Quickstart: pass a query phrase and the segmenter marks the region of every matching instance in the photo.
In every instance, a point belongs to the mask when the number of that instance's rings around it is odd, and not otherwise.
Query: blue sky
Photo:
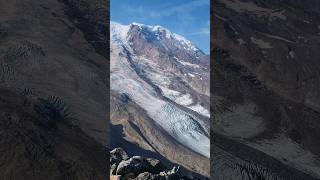
[[[210,0],[111,0],[110,2],[111,20],[123,24],[128,24],[135,22],[150,25],[160,25],[167,28],[171,31],[175,33],[179,34],[185,37],[193,42],[203,51],[208,54],[210,47]]]

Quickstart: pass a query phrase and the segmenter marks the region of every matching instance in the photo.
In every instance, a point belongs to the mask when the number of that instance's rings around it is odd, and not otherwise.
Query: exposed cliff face
[[[315,1],[264,1],[216,0],[213,6],[213,54],[214,61],[211,82],[212,88],[213,116],[212,127],[214,132],[241,143],[275,158],[284,165],[315,177],[319,177],[319,151],[320,146],[317,140],[320,134],[318,130],[320,118],[319,109],[319,64],[318,60],[319,54],[318,49],[320,37],[319,32],[319,3]],[[271,169],[272,162],[263,165]],[[303,179],[313,178],[303,175],[298,175]],[[282,174],[281,178],[285,179],[291,175]],[[252,156],[251,161],[260,163]],[[273,169],[274,172],[281,173]]]
[[[209,62],[208,57],[204,54],[189,41],[182,37],[173,33],[166,29],[159,26],[150,26],[134,23],[127,26],[112,22],[111,27],[111,90],[114,91],[114,97],[111,98],[111,120],[113,124],[123,125],[123,129],[126,133],[126,139],[137,144],[144,149],[152,151],[167,158],[174,163],[178,163],[195,172],[208,176],[209,172],[209,156],[210,152],[209,147],[209,100],[208,96],[209,86],[208,82],[209,76]],[[129,133],[135,134],[134,138],[129,137]]]
[[[181,77],[184,81],[188,80],[195,90],[199,91],[199,92],[208,96],[209,94],[209,89],[210,85],[208,84],[209,80],[209,56],[204,54],[204,53],[189,41],[185,39],[185,38],[173,33],[166,29],[160,26],[155,26],[155,27],[136,24],[132,24],[129,31],[130,37],[128,37],[128,41],[133,48],[134,52],[138,55],[143,56],[147,58],[152,60],[160,65],[163,69],[167,69],[172,72],[175,72],[176,77]],[[189,78],[186,80],[186,73]],[[192,74],[192,72],[197,73],[197,75]]]

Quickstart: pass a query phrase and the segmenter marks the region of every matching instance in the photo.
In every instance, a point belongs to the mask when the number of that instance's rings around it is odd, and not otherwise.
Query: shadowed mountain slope
[[[108,122],[106,117],[108,96],[106,92],[108,85],[107,81],[108,43],[106,33],[106,24],[101,23],[102,19],[98,15],[96,1],[66,1],[46,0],[42,1],[30,0],[25,1],[17,0],[10,1],[0,1],[0,23],[1,109],[1,124],[0,131],[3,135],[1,141],[1,177],[5,179],[73,179],[94,180],[107,178],[107,152],[105,147],[108,142]],[[73,120],[65,124],[64,120],[69,118]]]
[[[233,154],[254,164],[259,164],[282,179],[315,179],[320,177],[319,170],[320,145],[318,140],[320,135],[318,130],[320,124],[319,101],[319,51],[319,3],[315,1],[269,1],[216,0],[213,5],[213,45],[212,49],[213,61],[211,83],[212,87],[211,91],[213,118],[211,126],[213,131],[220,137],[226,138],[225,142],[229,142],[230,144],[218,140],[216,145]],[[239,152],[243,149],[250,148],[253,152],[257,151],[257,157],[243,151],[237,154],[232,150],[232,146],[239,148]],[[276,164],[283,167],[282,171],[272,168]],[[261,156],[266,158],[265,163],[259,161]],[[211,142],[214,144],[214,136]],[[224,162],[222,157],[220,162]]]

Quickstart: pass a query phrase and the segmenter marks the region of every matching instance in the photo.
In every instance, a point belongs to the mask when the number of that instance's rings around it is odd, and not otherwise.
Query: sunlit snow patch
[[[187,107],[193,110],[193,111],[198,112],[198,113],[207,117],[210,117],[210,112],[202,106],[198,104],[195,105]]]
[[[210,117],[210,112],[202,106],[200,104],[192,105],[193,101],[190,95],[191,94],[183,94],[177,91],[172,90],[166,87],[160,86],[160,87],[162,91],[164,96],[170,99],[180,105],[185,106],[190,109],[204,116],[209,117]]]

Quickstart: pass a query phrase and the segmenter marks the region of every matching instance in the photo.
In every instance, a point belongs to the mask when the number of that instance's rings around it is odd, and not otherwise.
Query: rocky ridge
[[[185,176],[178,165],[178,167],[174,166],[171,170],[168,170],[166,166],[159,161],[158,159],[141,157],[142,156],[135,156],[129,157],[127,153],[121,148],[114,148],[110,153],[110,165],[111,167],[110,172],[110,176],[115,178],[122,179],[145,180],[145,179],[152,180],[176,180],[180,179],[183,180],[188,180],[199,179],[197,178]]]

